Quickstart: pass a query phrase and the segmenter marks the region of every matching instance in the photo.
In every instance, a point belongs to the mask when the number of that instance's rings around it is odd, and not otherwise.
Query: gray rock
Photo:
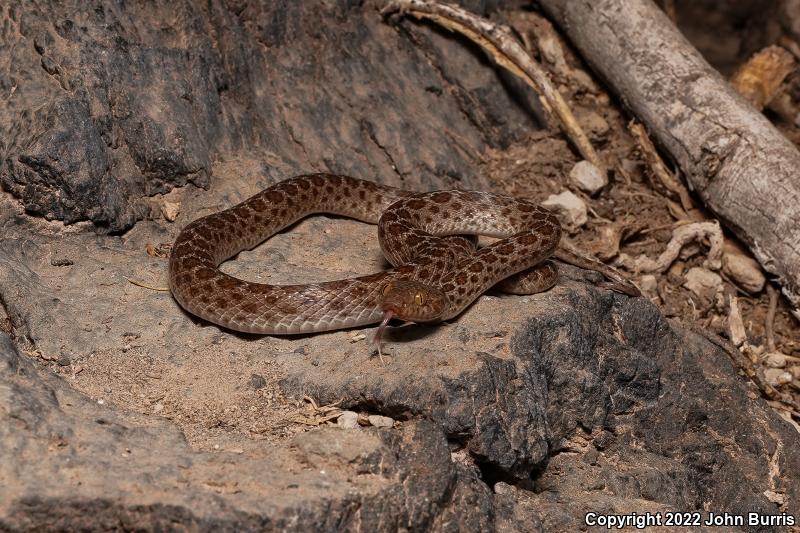
[[[392,428],[394,424],[394,419],[385,416],[377,415],[369,415],[368,420],[370,424],[375,427],[388,428]]]
[[[351,411],[344,411],[337,419],[337,426],[343,429],[359,429],[358,419],[359,417],[358,413]]]
[[[586,205],[580,198],[570,191],[564,191],[556,195],[550,195],[546,200],[542,202],[542,205],[555,211],[563,225],[571,231],[573,231],[583,225],[588,221],[588,213]]]
[[[319,169],[365,177],[405,179],[408,186],[432,185],[434,176],[441,180],[479,180],[475,164],[486,145],[501,147],[521,138],[536,124],[524,100],[504,89],[495,72],[461,42],[403,21],[402,33],[382,22],[375,8],[348,1],[335,2],[282,0],[273,2],[245,2],[231,10],[221,5],[206,9],[192,2],[104,7],[102,1],[84,10],[55,5],[51,11],[22,7],[11,19],[24,19],[24,27],[0,34],[0,49],[14,51],[14,59],[0,81],[4,103],[0,110],[0,135],[4,156],[0,163],[0,184],[23,202],[28,212],[69,223],[89,219],[101,229],[121,231],[150,214],[144,198],[190,184],[209,187],[213,160],[241,152],[265,161],[261,175],[274,179]],[[468,3],[483,13],[498,2],[476,1]],[[453,150],[449,131],[458,131],[460,150]]]
[[[577,187],[591,195],[595,194],[608,184],[607,176],[593,164],[584,160],[575,164],[569,174],[571,180]]]

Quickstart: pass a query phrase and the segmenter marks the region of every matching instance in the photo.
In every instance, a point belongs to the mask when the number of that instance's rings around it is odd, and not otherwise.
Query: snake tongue
[[[382,363],[383,361],[381,346],[381,338],[383,333],[386,328],[389,321],[394,317],[395,313],[390,310],[385,310],[382,321],[379,326],[373,338],[373,344],[377,345],[378,354]]]

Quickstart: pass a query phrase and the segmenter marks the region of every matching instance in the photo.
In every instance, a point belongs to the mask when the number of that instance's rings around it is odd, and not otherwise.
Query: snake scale
[[[226,328],[249,333],[290,334],[317,332],[382,322],[381,331],[391,317],[419,323],[447,320],[457,315],[481,294],[496,284],[506,292],[525,294],[543,291],[554,285],[558,274],[555,265],[546,259],[552,256],[605,274],[612,282],[612,288],[633,295],[639,291],[607,265],[559,247],[561,228],[554,214],[530,201],[491,193],[460,190],[416,193],[349,177],[329,174],[308,174],[281,181],[233,207],[191,222],[181,231],[173,245],[169,263],[169,285],[175,299],[190,313]],[[259,244],[301,218],[317,213],[341,215],[377,225],[381,249],[394,268],[380,273],[336,281],[299,285],[270,285],[245,281],[223,273],[218,267],[224,261]],[[496,236],[499,240],[477,249],[475,235]]]

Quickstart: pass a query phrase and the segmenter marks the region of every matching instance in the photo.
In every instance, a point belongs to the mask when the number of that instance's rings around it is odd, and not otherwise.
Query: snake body
[[[484,291],[499,283],[503,290],[519,293],[537,292],[552,287],[557,275],[554,264],[545,260],[557,251],[561,233],[559,222],[550,211],[526,200],[477,191],[447,191],[416,193],[353,178],[329,174],[309,174],[279,182],[235,206],[191,222],[179,234],[173,246],[169,264],[169,283],[173,296],[184,309],[204,319],[230,329],[249,333],[290,334],[325,331],[375,323],[392,316],[417,322],[446,320],[459,314]],[[249,282],[225,274],[217,267],[238,253],[254,247],[301,218],[316,213],[337,214],[379,225],[379,242],[394,268],[380,273],[337,281],[300,285],[272,285]],[[467,236],[478,234],[501,238],[493,243],[475,250],[475,239]]]

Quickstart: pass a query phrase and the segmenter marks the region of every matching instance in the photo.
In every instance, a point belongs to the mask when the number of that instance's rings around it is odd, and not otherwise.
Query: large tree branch
[[[683,169],[689,185],[726,225],[748,244],[765,269],[777,276],[784,293],[796,308],[800,304],[800,152],[758,112],[737,93],[700,55],[661,11],[649,0],[540,0],[544,9],[562,28],[582,54]]]

